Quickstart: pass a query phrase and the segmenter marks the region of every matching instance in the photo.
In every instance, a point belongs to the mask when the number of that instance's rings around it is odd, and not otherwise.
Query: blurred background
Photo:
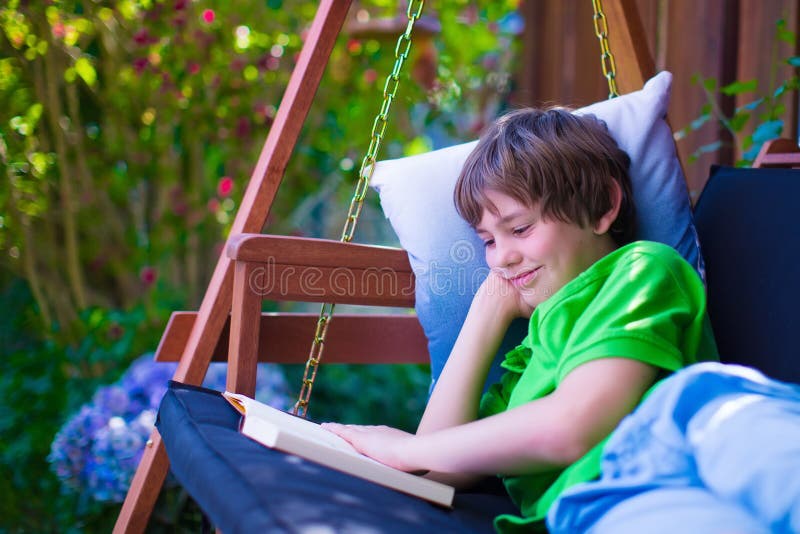
[[[0,478],[0,532],[107,532],[112,527],[174,364],[153,364],[151,357],[171,312],[198,308],[318,3],[298,0],[153,0],[33,1],[7,0],[0,9],[0,306]],[[550,103],[580,106],[608,97],[589,0],[453,0],[429,4],[417,29],[380,157],[402,157],[473,139],[498,114],[509,107]],[[637,0],[656,67],[675,73],[670,117],[693,199],[700,193],[711,163],[748,165],[765,139],[797,136],[797,0]],[[386,78],[394,62],[395,42],[406,24],[404,1],[354,1],[264,230],[271,233],[338,238]],[[312,417],[359,422],[381,421],[412,430],[427,397],[428,370],[419,366],[356,367],[324,365],[315,388]],[[190,499],[168,480],[150,525],[150,531],[198,531],[200,516]],[[301,369],[263,365],[259,372],[259,398],[281,407],[294,402]],[[397,244],[374,196],[369,197],[355,238],[357,242]],[[223,389],[225,367],[213,365],[205,384]]]

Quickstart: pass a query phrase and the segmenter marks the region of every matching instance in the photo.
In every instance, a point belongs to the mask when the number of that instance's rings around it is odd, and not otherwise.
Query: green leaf
[[[707,153],[715,152],[722,147],[722,143],[721,139],[716,141],[703,145],[697,149],[696,154],[701,155]]]
[[[35,152],[28,157],[33,167],[32,171],[35,176],[40,177],[44,176],[47,171],[49,164],[49,159],[47,154],[40,152]]]
[[[749,111],[753,111],[754,110],[762,104],[762,103],[766,100],[762,97],[746,104],[741,107],[740,109],[744,109]]]
[[[432,150],[432,141],[426,136],[417,136],[404,146],[404,154],[408,156],[420,154],[428,152]]]
[[[674,132],[673,134],[673,138],[675,141],[679,141],[687,137],[688,134],[692,131],[691,127],[688,127],[688,126]]]
[[[783,128],[783,120],[776,119],[759,124],[752,134],[754,144],[758,144],[759,145],[768,140],[779,137]]]
[[[800,56],[794,56],[789,58],[785,61],[790,65],[796,67],[800,67]]]
[[[710,120],[711,116],[708,114],[704,114],[697,118],[692,121],[691,122],[689,127],[693,130],[698,130],[704,124]]]
[[[751,114],[746,112],[738,112],[730,119],[729,124],[730,128],[735,132],[740,132],[747,123],[751,116]]]
[[[781,41],[791,44],[795,44],[796,38],[794,32],[786,30],[779,30],[777,33],[777,38]]]
[[[74,69],[89,87],[93,86],[97,79],[97,75],[94,67],[88,59],[84,57],[80,57],[75,63]]]
[[[742,154],[742,159],[751,161],[754,160],[760,150],[763,143],[756,143],[749,149]]]
[[[703,80],[703,85],[705,89],[712,92],[717,90],[718,84],[717,79],[713,77],[711,77]]]
[[[723,94],[731,96],[732,95],[737,95],[742,93],[756,91],[758,87],[758,79],[752,79],[747,81],[736,81],[719,89]]]

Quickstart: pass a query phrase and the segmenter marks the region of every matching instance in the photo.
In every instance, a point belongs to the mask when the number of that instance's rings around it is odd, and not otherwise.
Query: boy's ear
[[[600,218],[594,225],[594,234],[601,235],[607,233],[619,215],[622,199],[622,191],[618,182],[612,179],[610,182],[610,189],[609,193],[611,204],[610,209],[604,214]]]

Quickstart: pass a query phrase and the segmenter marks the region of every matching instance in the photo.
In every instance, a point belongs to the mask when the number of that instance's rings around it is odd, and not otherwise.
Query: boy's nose
[[[499,243],[496,250],[497,256],[496,255],[497,267],[504,268],[511,267],[517,264],[521,261],[521,256],[518,250],[514,247]]]

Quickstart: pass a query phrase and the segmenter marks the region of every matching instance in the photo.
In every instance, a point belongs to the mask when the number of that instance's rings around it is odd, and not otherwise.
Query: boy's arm
[[[567,376],[556,391],[545,397],[487,418],[421,435],[406,434],[386,427],[364,427],[337,425],[325,425],[331,430],[348,440],[360,451],[386,464],[408,471],[431,471],[443,474],[442,478],[447,478],[447,474],[524,474],[565,466],[573,463],[611,432],[623,417],[632,411],[656,377],[657,369],[637,360],[622,358],[603,358],[580,365]]]
[[[418,436],[472,421],[477,418],[479,402],[490,366],[509,325],[514,318],[525,313],[529,316],[531,310],[521,310],[516,291],[497,272],[491,272],[474,297],[467,316],[443,370],[437,381],[417,430]]]

